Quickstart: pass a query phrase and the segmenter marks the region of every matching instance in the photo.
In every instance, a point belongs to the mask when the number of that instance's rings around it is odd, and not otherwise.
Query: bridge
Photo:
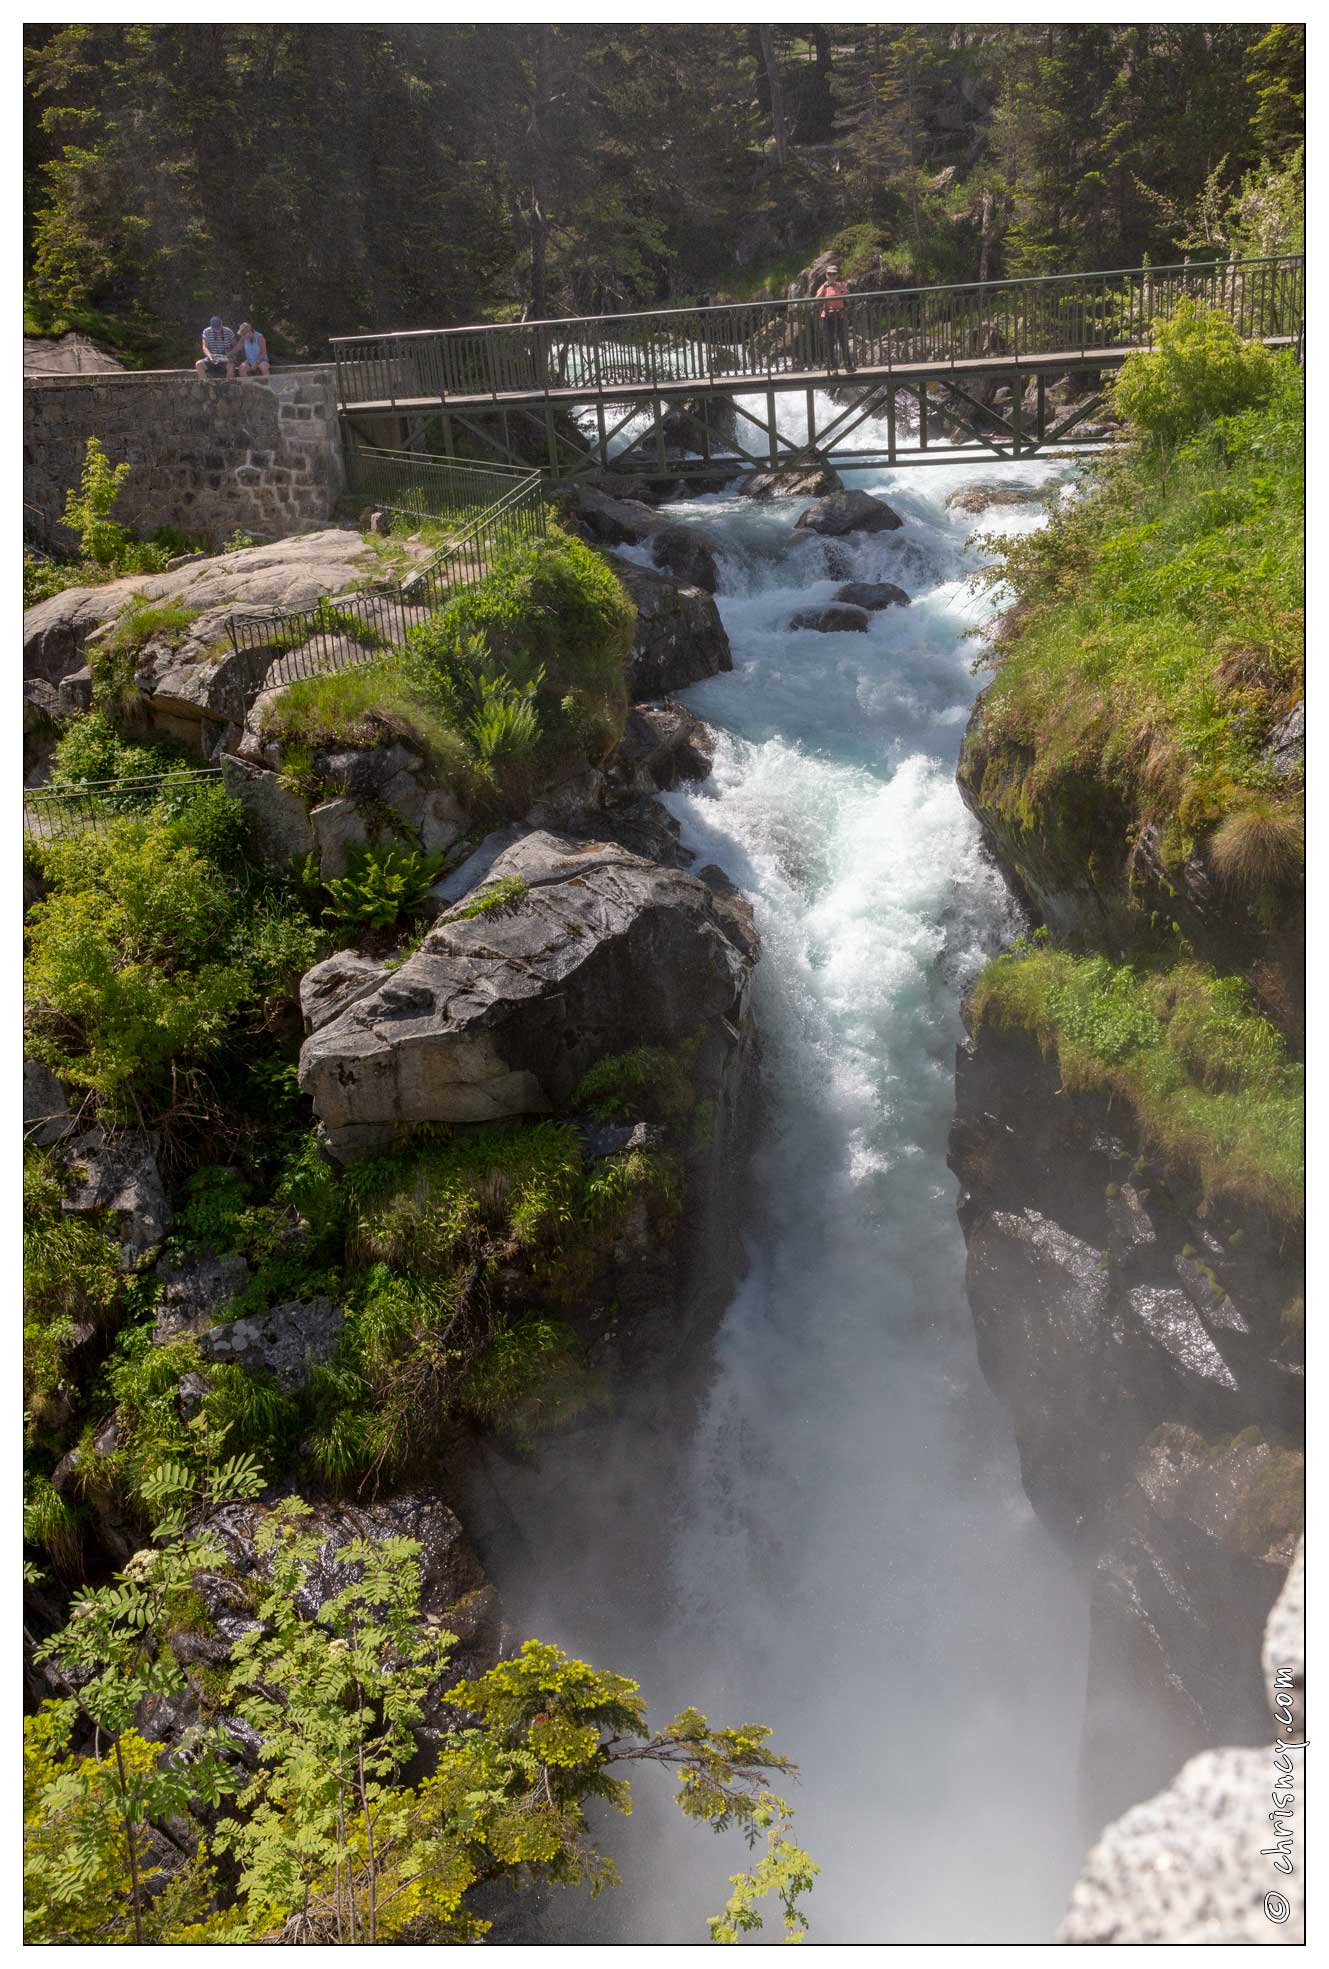
[[[832,365],[817,299],[758,302],[333,338],[338,395],[345,428],[382,444],[385,419],[404,446],[476,455],[543,465],[560,482],[611,463],[613,443],[628,425],[649,417],[648,433],[633,440],[633,468],[681,477],[797,467],[952,463],[967,455],[1019,460],[1052,446],[1094,442],[1093,413],[1102,401],[1102,377],[1152,341],[1154,327],[1188,297],[1226,311],[1243,336],[1301,352],[1304,317],[1304,259],[1288,255],[847,295],[843,320],[853,372]],[[1048,398],[1048,381],[1073,371],[1092,378],[1080,401],[1056,415]],[[666,418],[682,409],[698,440],[686,459],[667,449]],[[790,438],[777,416],[777,397],[803,393],[806,435]],[[834,390],[837,407],[818,429],[816,395]],[[940,413],[961,441],[938,442],[933,432]],[[991,401],[1002,384],[1010,394],[1000,412]],[[765,415],[735,398],[764,398]],[[868,445],[848,444],[871,421]]]

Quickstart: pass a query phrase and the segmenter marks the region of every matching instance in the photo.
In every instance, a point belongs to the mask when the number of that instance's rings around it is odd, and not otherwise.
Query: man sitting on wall
[[[264,335],[247,322],[242,322],[237,332],[237,336],[230,358],[232,376],[246,377],[252,375],[268,376],[270,372],[268,353]]]
[[[235,332],[223,324],[220,315],[214,315],[201,335],[203,356],[195,365],[196,374],[200,380],[221,380],[228,375],[230,360],[236,341]]]

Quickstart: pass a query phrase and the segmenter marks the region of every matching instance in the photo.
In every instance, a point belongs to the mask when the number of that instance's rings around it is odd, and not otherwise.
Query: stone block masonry
[[[128,372],[41,377],[24,383],[24,500],[39,509],[64,545],[75,544],[58,526],[67,491],[79,482],[88,437],[99,437],[112,463],[128,461],[132,467],[114,515],[143,536],[168,523],[218,546],[239,528],[264,541],[328,522],[344,484],[334,369],[329,364],[280,368],[268,381],[200,382],[191,371]]]

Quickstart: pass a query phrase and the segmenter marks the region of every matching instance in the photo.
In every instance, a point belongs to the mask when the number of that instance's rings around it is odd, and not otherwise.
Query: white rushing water
[[[722,610],[735,670],[690,691],[686,701],[725,733],[711,780],[667,799],[700,861],[717,861],[754,900],[764,946],[755,986],[767,1114],[758,1147],[749,1272],[724,1319],[699,1424],[660,1386],[616,1432],[550,1444],[527,1480],[540,1500],[541,1544],[528,1571],[501,1582],[513,1623],[641,1680],[657,1720],[692,1702],[718,1720],[762,1719],[802,1772],[791,1793],[800,1837],[823,1869],[807,1905],[813,1941],[1049,1940],[1080,1855],[1074,1790],[1085,1650],[1083,1591],[1023,1497],[1008,1419],[981,1379],[963,1287],[964,1251],[945,1154],[962,989],[1013,926],[1009,904],[953,784],[955,758],[973,694],[969,531],[976,522],[944,508],[945,494],[974,474],[1044,484],[1057,468],[1030,464],[859,474],[853,481],[885,494],[906,522],[899,532],[836,543],[851,565],[830,579],[823,542],[790,533],[797,506],[711,497],[677,508],[723,542]],[[601,1828],[624,1873],[624,1888],[594,1904],[566,1894],[546,1914],[546,1940],[700,1940],[744,1851],[678,1820],[665,1778],[641,1774],[633,1820]],[[789,630],[791,612],[829,598],[845,578],[898,581],[914,602],[873,615],[868,634]],[[993,510],[982,525],[1037,525],[1033,507]]]

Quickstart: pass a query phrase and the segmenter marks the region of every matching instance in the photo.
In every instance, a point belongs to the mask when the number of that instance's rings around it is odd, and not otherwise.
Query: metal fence
[[[503,556],[546,533],[546,508],[540,472],[526,472],[516,477],[508,474],[506,494],[484,509],[462,533],[394,587],[325,598],[312,608],[261,615],[231,615],[228,626],[231,643],[241,661],[232,671],[230,716],[240,723],[260,692],[360,663],[402,645],[409,630],[461,591],[476,586]]]
[[[747,379],[755,381],[823,372],[828,367],[820,300],[801,299],[333,339],[339,399],[346,406],[548,396],[612,396],[615,390]],[[1231,262],[1199,263],[849,295],[843,320],[858,369],[887,375],[897,369],[1061,356],[1081,358],[1151,346],[1154,322],[1170,318],[1184,297],[1221,307],[1247,337],[1298,342],[1304,318],[1304,259],[1295,256]]]
[[[23,789],[23,834],[34,839],[46,841],[86,834],[104,835],[112,822],[127,815],[142,814],[155,805],[164,805],[168,811],[188,802],[201,787],[222,782],[221,768],[180,768],[162,774]]]
[[[347,447],[346,456],[350,491],[370,504],[419,519],[436,519],[456,525],[478,520],[488,508],[503,501],[530,476],[530,467],[480,464],[445,457],[355,444]]]

